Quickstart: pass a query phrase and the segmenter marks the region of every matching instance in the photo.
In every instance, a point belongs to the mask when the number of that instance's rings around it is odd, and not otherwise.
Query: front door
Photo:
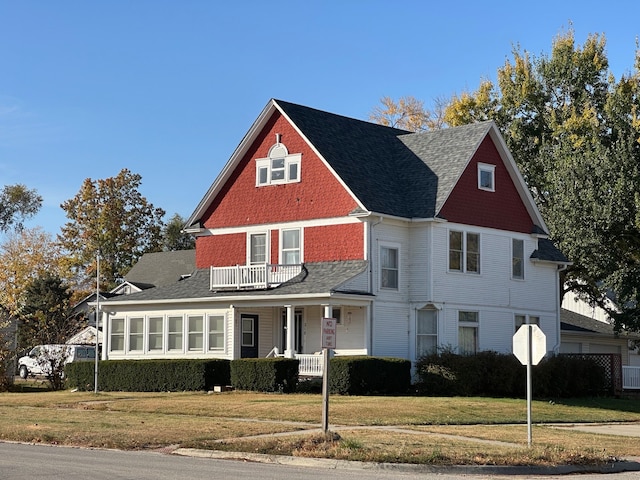
[[[241,314],[241,358],[258,358],[258,315]]]

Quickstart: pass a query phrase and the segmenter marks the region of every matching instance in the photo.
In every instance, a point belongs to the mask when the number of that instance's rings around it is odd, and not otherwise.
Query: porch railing
[[[296,354],[295,358],[296,357],[299,361],[299,376],[316,376],[321,377],[323,374],[323,355],[319,354]]]
[[[626,366],[622,366],[623,378],[623,389],[629,389],[640,390],[640,367]]]
[[[291,279],[301,273],[302,269],[302,265],[263,264],[259,265],[241,265],[222,267],[210,267],[210,289],[228,288],[245,289],[274,287]]]

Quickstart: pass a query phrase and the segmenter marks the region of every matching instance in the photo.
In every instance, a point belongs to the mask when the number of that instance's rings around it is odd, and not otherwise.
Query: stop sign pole
[[[526,365],[527,379],[527,428],[528,446],[532,445],[532,365],[537,365],[546,353],[546,337],[540,328],[536,324],[527,324],[522,325],[513,336],[513,353],[523,365]]]

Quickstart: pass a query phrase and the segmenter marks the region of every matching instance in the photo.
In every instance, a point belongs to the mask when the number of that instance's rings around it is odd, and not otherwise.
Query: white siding
[[[478,350],[493,350],[503,353],[512,352],[512,336],[515,332],[515,314],[540,317],[540,326],[547,338],[547,350],[558,349],[557,291],[557,268],[554,264],[534,263],[529,258],[537,246],[537,239],[529,235],[491,229],[436,222],[409,224],[398,222],[382,222],[373,229],[373,251],[377,255],[372,255],[375,299],[373,310],[373,333],[372,354],[394,356],[416,360],[415,348],[416,310],[430,304],[438,310],[438,341],[440,346],[456,349],[458,344],[458,311],[475,311],[479,313]],[[452,272],[448,270],[448,241],[450,229],[480,234],[481,254],[480,274]],[[400,287],[397,292],[379,288],[379,258],[377,254],[381,244],[397,245],[400,250]],[[525,278],[521,280],[511,278],[512,258],[512,238],[523,239],[525,254]]]

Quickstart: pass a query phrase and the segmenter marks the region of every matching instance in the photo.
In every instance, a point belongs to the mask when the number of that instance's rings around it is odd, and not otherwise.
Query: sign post
[[[322,428],[325,435],[328,431],[329,421],[329,384],[328,380],[329,370],[329,350],[336,348],[336,326],[337,322],[335,318],[322,318],[322,338],[323,360],[323,385],[322,389],[323,397]]]
[[[537,365],[546,354],[546,336],[538,326],[534,324],[523,324],[513,336],[513,353],[523,365],[527,366],[527,426],[528,446],[532,445],[532,420],[531,416],[532,392],[532,365]]]

